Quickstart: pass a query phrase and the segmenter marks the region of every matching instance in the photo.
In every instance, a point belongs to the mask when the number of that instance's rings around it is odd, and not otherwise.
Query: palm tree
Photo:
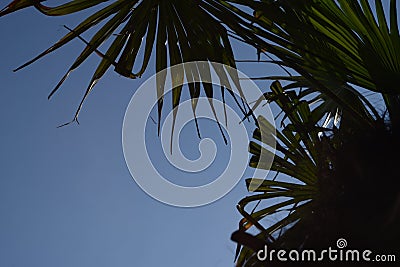
[[[258,261],[255,253],[267,244],[272,248],[299,249],[304,248],[324,249],[335,244],[336,240],[347,236],[353,247],[374,249],[376,253],[394,253],[400,236],[400,232],[397,226],[400,221],[400,194],[396,165],[399,161],[399,111],[400,43],[396,1],[390,1],[388,20],[381,1],[375,1],[375,13],[368,1],[264,1],[252,5],[257,22],[262,28],[260,36],[265,32],[274,34],[282,39],[281,52],[287,54],[287,59],[277,54],[282,61],[278,63],[290,67],[300,74],[286,77],[263,77],[259,79],[286,81],[286,86],[274,81],[265,96],[270,102],[278,105],[282,112],[282,129],[273,136],[269,130],[271,126],[265,119],[259,118],[259,126],[254,133],[255,141],[250,143],[249,151],[253,155],[249,166],[263,168],[262,154],[272,153],[269,144],[272,139],[277,141],[275,158],[271,169],[278,175],[271,179],[262,181],[262,185],[256,191],[260,193],[246,197],[239,202],[238,209],[244,217],[239,225],[239,230],[232,235],[232,239],[238,242],[237,266],[263,266],[268,264]],[[384,109],[380,111],[362,92],[376,92],[372,95],[384,103]],[[254,235],[247,233],[248,228],[257,228],[258,234]],[[276,220],[264,227],[262,222]],[[253,209],[246,211],[254,202]]]
[[[104,6],[104,0],[90,1],[82,0],[74,1],[52,8],[45,6],[38,0],[15,0],[0,12],[0,16],[31,6],[49,16],[66,15],[96,6],[100,8],[74,28],[57,43],[18,69],[26,66],[77,38],[86,43],[86,47],[50,95],[56,92],[68,75],[95,52],[103,59],[95,71],[75,116],[76,121],[83,101],[106,71],[111,67],[120,74],[133,79],[141,76],[147,67],[151,53],[156,50],[156,71],[182,62],[197,60],[216,61],[235,68],[235,63],[229,38],[236,38],[257,48],[260,54],[267,54],[272,57],[272,62],[290,70],[287,76],[258,78],[273,81],[270,92],[265,93],[265,97],[283,111],[282,129],[272,136],[268,130],[271,126],[262,118],[258,118],[258,128],[254,133],[255,141],[250,144],[251,167],[263,168],[262,153],[270,153],[268,140],[278,141],[272,170],[278,174],[277,179],[263,180],[257,194],[246,197],[239,202],[238,208],[243,217],[238,230],[231,238],[239,243],[237,266],[264,264],[257,261],[254,253],[265,244],[277,247],[298,248],[306,246],[324,247],[340,234],[350,234],[355,245],[384,245],[393,249],[400,236],[395,224],[399,222],[399,192],[397,188],[395,164],[398,160],[399,142],[396,138],[400,130],[400,41],[396,0],[391,0],[387,15],[382,1],[376,0],[373,8],[368,0],[349,1],[345,0],[259,0],[193,0],[187,1],[133,0],[120,0]],[[363,92],[372,92],[384,102],[384,110],[379,110]],[[157,86],[159,118],[162,110],[164,80],[160,79]],[[89,41],[83,40],[81,34],[101,23],[102,25]],[[279,212],[286,212],[275,224],[264,227],[263,222]],[[179,105],[182,87],[177,87],[172,93],[173,108]],[[191,84],[189,88],[191,98],[196,100],[200,91],[199,85]],[[100,52],[100,45],[108,39],[113,39],[106,52]],[[136,73],[133,69],[143,49],[143,61]],[[209,98],[213,97],[212,87],[203,84],[204,91]],[[254,236],[246,232],[251,227],[260,232]],[[251,211],[247,211],[248,204],[261,202]],[[177,79],[182,79],[186,73],[176,73]],[[228,73],[236,81],[236,73]],[[337,218],[343,218],[347,223],[342,223]],[[287,179],[283,183],[279,177]]]

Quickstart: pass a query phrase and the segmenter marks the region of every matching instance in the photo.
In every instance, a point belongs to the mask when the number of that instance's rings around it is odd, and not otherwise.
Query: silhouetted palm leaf
[[[213,1],[199,1],[193,0],[187,1],[133,0],[121,0],[115,1],[105,6],[99,6],[106,0],[88,0],[70,1],[57,7],[50,7],[43,5],[40,1],[14,0],[0,12],[0,17],[23,8],[34,7],[45,15],[52,16],[66,15],[97,6],[100,7],[73,29],[66,28],[70,31],[55,44],[31,60],[16,69],[18,70],[27,66],[77,38],[86,43],[85,48],[49,95],[50,98],[60,87],[73,70],[77,69],[91,54],[98,54],[102,59],[94,73],[73,120],[77,120],[82,104],[95,85],[103,76],[108,69],[112,68],[121,75],[133,79],[141,76],[147,68],[153,49],[156,54],[156,72],[160,71],[169,66],[191,61],[205,61],[216,62],[235,67],[235,62],[227,31],[211,13],[209,9],[216,10],[212,6]],[[158,112],[160,120],[163,103],[164,88],[166,77],[160,76],[157,80]],[[226,77],[230,77],[240,91],[237,73],[225,70],[217,72],[221,80],[229,81]],[[190,84],[189,89],[194,112],[195,111],[200,88],[198,85]],[[176,86],[172,92],[172,105],[174,109],[179,106],[182,86]],[[171,75],[173,84],[177,84],[187,75],[200,75],[197,73],[185,74],[183,69]],[[99,24],[103,25],[93,35],[89,41],[84,40],[81,35]],[[212,98],[212,87],[204,83],[204,89],[206,96]],[[106,51],[102,53],[100,47],[106,40],[112,40]],[[140,51],[144,52],[140,63]],[[139,69],[134,73],[134,65]]]
[[[352,98],[343,97],[343,90],[349,90],[349,85],[353,85],[381,93],[389,112],[390,118],[398,123],[400,111],[399,98],[400,93],[398,85],[400,81],[400,42],[397,12],[397,0],[391,0],[388,17],[385,17],[382,1],[376,0],[375,5],[376,9],[374,13],[368,0],[352,1],[341,0],[337,1],[330,0],[326,1],[315,0],[311,1],[276,1],[269,0],[260,2],[254,1],[241,1],[254,10],[254,18],[247,16],[247,21],[253,21],[256,26],[253,30],[261,40],[251,39],[254,45],[276,56],[281,60],[279,64],[288,66],[301,74],[314,89],[324,94],[324,96],[333,100],[337,107],[347,110],[354,118],[367,124],[371,125],[371,118],[365,118],[366,114],[353,105]]]
[[[271,84],[271,92],[265,95],[266,99],[283,110],[282,129],[275,132],[270,130],[274,127],[264,118],[258,118],[258,126],[253,135],[254,140],[248,145],[251,155],[250,166],[254,168],[270,168],[264,164],[263,156],[272,154],[274,150],[272,144],[275,139],[276,154],[270,170],[278,174],[274,178],[259,181],[260,186],[255,190],[256,194],[244,198],[239,202],[237,208],[244,218],[240,221],[238,231],[232,235],[232,239],[238,243],[237,266],[265,266],[257,260],[256,253],[261,240],[272,249],[300,249],[304,247],[317,249],[327,247],[343,234],[351,235],[353,244],[378,249],[394,249],[400,235],[396,224],[400,219],[400,215],[396,206],[396,201],[400,196],[399,191],[396,186],[398,173],[395,166],[400,157],[384,154],[400,150],[400,144],[397,137],[393,132],[391,125],[384,122],[382,117],[375,118],[374,126],[366,132],[357,131],[357,125],[324,125],[324,118],[320,118],[320,106],[311,106],[298,91],[285,89],[276,81]],[[392,184],[391,188],[376,188],[377,175],[383,184]],[[246,180],[249,191],[255,191],[251,186],[258,177],[254,177]],[[251,228],[256,228],[259,233],[253,236],[246,232]],[[367,220],[370,211],[376,220]],[[361,238],[368,231],[368,238]],[[377,229],[373,234],[368,229]],[[248,209],[258,203],[253,210]]]

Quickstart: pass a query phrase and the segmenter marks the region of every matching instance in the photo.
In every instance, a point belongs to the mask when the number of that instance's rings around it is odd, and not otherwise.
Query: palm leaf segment
[[[193,0],[187,1],[133,0],[118,0],[104,6],[105,0],[79,0],[71,1],[56,7],[49,7],[36,0],[14,0],[0,12],[0,16],[28,7],[34,7],[45,15],[52,16],[60,16],[78,12],[96,6],[100,8],[72,29],[65,27],[70,31],[52,46],[28,62],[16,69],[17,70],[25,67],[56,50],[75,39],[82,39],[86,46],[50,94],[49,98],[58,90],[68,76],[84,62],[90,55],[95,54],[100,56],[101,60],[92,77],[73,120],[77,120],[82,104],[100,78],[111,68],[122,76],[134,79],[141,76],[148,66],[152,52],[156,52],[156,70],[160,71],[169,66],[191,61],[206,61],[222,63],[234,68],[235,64],[232,50],[226,29],[220,24],[210,12],[209,1],[199,1]],[[160,121],[165,83],[165,77],[161,77],[157,80],[158,112]],[[237,88],[241,91],[236,72],[228,71],[219,71],[218,76],[224,81],[220,84],[230,84],[227,77],[231,77]],[[194,112],[197,103],[196,99],[200,94],[200,84],[188,84]],[[186,76],[199,75],[199,73],[185,73],[183,69],[171,75],[173,83],[177,83]],[[177,107],[180,101],[182,86],[177,86],[172,93],[173,108]],[[99,27],[89,41],[84,40],[81,35],[96,26]],[[213,87],[209,84],[202,84],[206,95],[210,100],[213,96]],[[101,52],[101,45],[108,40],[109,45],[105,52]],[[218,8],[211,8],[214,13]],[[221,88],[224,94],[226,88]],[[189,76],[187,80],[193,80]]]

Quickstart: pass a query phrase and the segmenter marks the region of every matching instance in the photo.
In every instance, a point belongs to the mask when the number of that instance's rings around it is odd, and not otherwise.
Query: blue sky
[[[0,19],[1,40],[0,45],[0,113],[2,124],[0,134],[0,266],[20,267],[25,266],[91,267],[116,266],[233,266],[235,244],[230,239],[230,235],[237,228],[240,217],[235,207],[236,203],[247,194],[243,178],[229,194],[214,203],[198,208],[178,208],[163,204],[146,195],[134,182],[126,166],[121,145],[121,132],[125,110],[134,92],[145,79],[154,73],[154,63],[150,66],[142,79],[130,80],[121,77],[110,71],[99,83],[86,102],[80,116],[80,125],[75,124],[60,128],[55,127],[71,120],[99,58],[92,57],[64,83],[61,89],[50,101],[46,97],[84,46],[78,40],[27,68],[13,74],[12,70],[48,47],[66,33],[62,25],[74,26],[84,14],[58,18],[48,18],[31,9],[27,9]],[[249,75],[272,74],[268,65],[240,64],[239,69]],[[193,140],[197,140],[193,127],[184,130],[182,146],[188,145],[187,155],[196,157],[198,152],[193,147]],[[202,133],[215,139],[218,146],[223,146],[216,125],[202,120],[200,124]],[[237,59],[256,59],[254,49],[235,44]],[[209,179],[208,175],[219,170],[218,164],[225,162],[223,157],[216,161],[217,166],[204,173],[205,180]],[[187,179],[181,172],[176,179]],[[251,170],[247,170],[244,177],[249,177]],[[153,148],[153,153],[157,153],[157,148]]]

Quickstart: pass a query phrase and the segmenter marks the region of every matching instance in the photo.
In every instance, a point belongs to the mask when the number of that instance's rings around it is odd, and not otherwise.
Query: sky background
[[[248,194],[243,178],[229,194],[214,203],[199,208],[179,208],[166,205],[151,198],[139,188],[132,178],[125,163],[121,143],[122,125],[126,107],[135,91],[145,79],[154,74],[155,65],[151,62],[144,76],[137,80],[127,80],[110,71],[106,74],[86,101],[80,116],[80,125],[74,124],[60,128],[56,127],[71,120],[97,63],[99,59],[94,55],[68,79],[57,94],[49,101],[47,96],[82,49],[84,44],[77,40],[31,66],[16,73],[12,70],[47,48],[67,32],[61,25],[75,26],[86,13],[56,18],[45,17],[33,9],[28,9],[0,18],[0,117],[1,121],[0,148],[0,266],[15,267],[55,266],[59,267],[160,266],[233,266],[236,244],[230,240],[231,233],[237,229],[240,216],[235,207],[239,200]],[[182,147],[189,157],[196,157],[198,152],[192,141],[197,140],[192,123],[182,133]],[[272,67],[264,64],[242,64],[237,67],[249,76],[273,74],[277,73]],[[202,120],[199,125],[204,136],[213,137],[219,149],[224,146],[215,124]],[[238,59],[256,59],[255,50],[235,42],[234,48]],[[204,172],[204,182],[209,182],[209,175],[220,171],[220,165],[226,161],[220,154],[215,166]],[[151,151],[157,159],[158,147],[152,146]],[[175,178],[185,180],[186,176],[180,172]],[[245,172],[244,179],[251,175],[250,169]],[[8,1],[0,1],[0,7],[5,6]],[[264,91],[269,83],[261,83]],[[248,124],[251,132],[253,124]]]

